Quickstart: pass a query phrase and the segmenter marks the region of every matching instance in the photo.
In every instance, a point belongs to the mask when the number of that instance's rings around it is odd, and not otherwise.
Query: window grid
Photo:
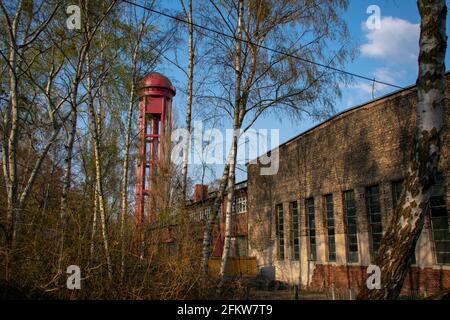
[[[292,242],[292,249],[293,251],[292,258],[294,261],[298,261],[300,257],[299,242],[300,241],[299,236],[299,226],[298,205],[297,201],[295,201],[290,203],[290,207],[292,222],[292,229],[291,227],[292,232],[291,236]]]
[[[283,260],[285,259],[284,238],[284,217],[283,208],[282,204],[280,204],[276,206],[277,218],[277,228],[278,248],[278,258],[279,260]]]
[[[436,178],[436,182],[433,188],[430,200],[430,218],[434,244],[436,260],[438,264],[450,264],[450,238],[449,221],[448,212],[446,207],[445,196],[444,180],[442,175],[438,175]]]
[[[236,213],[245,213],[247,210],[247,198],[245,197],[238,197],[236,200]]]
[[[356,207],[354,191],[352,190],[344,192],[344,212],[346,225],[347,245],[347,260],[351,263],[358,262],[358,249],[357,226],[357,222]]]
[[[306,200],[306,211],[308,231],[309,240],[310,248],[310,257],[309,257],[311,261],[315,261],[317,259],[316,248],[316,232],[315,225],[314,204],[314,200],[315,199],[311,198]]]
[[[328,261],[331,262],[336,262],[336,250],[335,235],[334,214],[333,201],[333,197],[331,194],[325,196],[326,223],[327,232],[328,238]]]
[[[366,187],[366,205],[369,221],[370,231],[371,251],[372,259],[374,259],[379,248],[382,236],[382,226],[381,213],[379,193],[379,187],[377,184],[376,186]]]

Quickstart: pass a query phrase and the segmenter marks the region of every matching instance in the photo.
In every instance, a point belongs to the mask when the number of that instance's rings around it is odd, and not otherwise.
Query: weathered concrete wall
[[[374,185],[380,185],[380,201],[383,228],[393,212],[392,182],[403,178],[409,156],[415,121],[415,91],[405,90],[340,114],[281,146],[279,172],[272,176],[260,176],[260,165],[251,163],[248,167],[249,254],[256,257],[261,270],[279,280],[298,284],[301,273],[302,285],[317,287],[330,284],[327,279],[336,278],[336,283],[342,286],[356,286],[367,276],[361,266],[367,266],[371,261],[368,219],[365,200],[365,188]],[[354,190],[357,210],[358,234],[358,263],[347,263],[345,226],[344,221],[343,192],[347,190]],[[440,278],[444,274],[446,280],[439,282],[449,288],[450,266],[436,266],[428,218],[425,228],[417,246],[416,252],[418,272],[428,272],[437,269]],[[337,262],[328,263],[327,231],[325,223],[324,195],[333,194]],[[317,261],[308,261],[309,240],[307,236],[305,200],[313,197],[315,202]],[[300,261],[292,261],[289,203],[298,200],[300,229]],[[440,165],[446,181],[447,193],[447,209],[450,203],[449,183],[450,179],[449,142],[449,109],[447,107],[443,141],[443,152]],[[277,257],[276,219],[275,208],[276,204],[283,204],[285,227],[285,259],[280,261]],[[450,98],[450,76],[447,75],[447,98]]]

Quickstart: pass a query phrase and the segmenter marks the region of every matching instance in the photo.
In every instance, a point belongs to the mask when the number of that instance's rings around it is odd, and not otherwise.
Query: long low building
[[[416,87],[408,88],[345,111],[282,144],[279,149],[279,172],[274,175],[260,175],[261,164],[248,164],[248,254],[257,258],[258,268],[268,277],[285,282],[315,289],[324,289],[330,287],[356,289],[367,281],[366,267],[372,263],[381,238],[401,192],[403,179],[407,168],[415,124]],[[431,201],[431,209],[426,217],[424,229],[418,242],[413,263],[404,285],[404,293],[414,289],[425,296],[450,287],[449,183],[450,179],[449,142],[449,126],[450,112],[448,106],[445,110],[445,120],[440,171]],[[446,73],[446,95],[448,100],[450,93],[450,75]]]

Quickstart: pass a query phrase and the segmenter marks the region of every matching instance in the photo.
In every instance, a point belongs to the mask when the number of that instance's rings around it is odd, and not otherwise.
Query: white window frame
[[[234,211],[238,214],[247,212],[247,198],[244,196],[240,196],[242,197],[237,197],[235,201],[236,205],[236,210]]]

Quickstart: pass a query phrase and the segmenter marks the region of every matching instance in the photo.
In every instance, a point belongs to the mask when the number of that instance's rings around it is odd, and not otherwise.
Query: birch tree
[[[188,55],[187,88],[186,111],[186,131],[189,133],[187,138],[185,140],[185,144],[183,149],[182,170],[182,202],[184,203],[186,199],[187,185],[188,163],[190,144],[191,118],[193,95],[194,67],[194,40],[193,15],[193,11],[192,0],[188,0],[187,10],[183,0],[180,0],[186,19],[188,22],[187,28],[188,30]]]
[[[10,278],[11,254],[14,247],[17,223],[24,208],[34,183],[48,152],[58,136],[60,125],[56,119],[58,111],[62,103],[54,100],[52,85],[61,66],[56,64],[51,64],[51,70],[47,78],[47,84],[40,85],[32,71],[37,62],[44,54],[41,47],[32,59],[27,59],[27,55],[31,47],[39,42],[39,38],[48,27],[60,5],[59,1],[48,7],[40,6],[37,10],[23,1],[6,4],[0,0],[2,24],[6,31],[6,52],[1,51],[1,56],[7,67],[9,80],[8,87],[8,99],[5,110],[2,110],[2,169],[7,191],[7,204],[5,221],[2,225],[6,236],[7,247],[6,258],[6,279]],[[21,90],[26,80],[35,84],[47,101],[47,109],[53,132],[36,159],[33,169],[24,187],[20,191],[17,165],[18,139],[21,134],[22,123],[19,96],[24,93]]]
[[[104,194],[103,185],[102,165],[100,145],[100,121],[98,118],[99,114],[95,111],[93,92],[91,62],[90,54],[88,51],[87,56],[87,82],[88,108],[91,120],[91,130],[94,154],[95,172],[95,198],[94,200],[99,214],[101,231],[108,270],[108,276],[112,279],[112,267],[109,248],[108,236],[106,226],[106,215]],[[95,224],[92,231],[95,232]],[[93,220],[96,221],[95,215]]]
[[[138,76],[143,72],[139,68],[138,62],[139,53],[143,48],[144,43],[148,43],[145,38],[153,28],[147,25],[151,14],[147,11],[142,12],[142,17],[139,17],[135,7],[131,7],[129,14],[129,25],[131,29],[129,34],[131,42],[130,50],[131,56],[130,64],[131,68],[128,96],[128,105],[125,129],[125,147],[122,167],[121,190],[121,205],[120,226],[121,248],[121,277],[123,277],[125,270],[125,218],[128,213],[128,185],[131,139],[134,109],[136,108],[136,92],[138,84]],[[148,61],[151,68],[154,64],[155,58]],[[152,8],[154,4],[153,0],[150,4]]]
[[[409,165],[404,182],[404,190],[381,242],[376,258],[375,263],[381,270],[381,290],[369,290],[365,287],[361,288],[358,299],[396,299],[399,295],[419,237],[423,228],[425,215],[429,210],[429,202],[439,163],[441,139],[440,134],[443,126],[445,101],[445,56],[447,44],[446,27],[447,6],[444,0],[418,0],[418,7],[421,18],[420,50],[419,55],[419,73],[417,84],[416,125],[414,142]]]
[[[224,237],[225,238],[219,275],[223,278],[225,276],[226,268],[230,251],[231,239],[232,233],[234,192],[235,188],[235,171],[239,136],[238,131],[240,129],[241,121],[241,113],[242,109],[240,103],[242,76],[242,35],[244,8],[244,0],[239,0],[238,7],[235,52],[235,85],[233,119],[233,130],[227,181],[227,197],[226,206],[225,229]]]
[[[72,180],[72,171],[73,153],[77,130],[79,99],[79,91],[80,85],[85,75],[85,71],[86,57],[91,46],[94,37],[105,19],[109,14],[116,4],[117,0],[112,0],[103,7],[104,11],[101,10],[95,20],[86,14],[85,18],[92,20],[90,24],[86,23],[82,26],[81,36],[82,40],[79,49],[77,47],[77,52],[75,62],[73,65],[73,76],[70,82],[70,110],[69,127],[67,131],[67,140],[65,144],[64,173],[60,211],[60,218],[62,225],[60,244],[60,252],[62,253],[64,245],[65,222],[68,212],[68,196],[70,191]],[[89,0],[83,1],[83,9],[86,13],[92,10],[97,5]]]
[[[224,278],[228,259],[233,226],[233,210],[236,157],[241,134],[251,128],[260,117],[268,115],[293,118],[300,121],[304,115],[321,118],[332,114],[335,97],[340,95],[339,84],[348,79],[344,75],[330,71],[310,62],[318,59],[324,65],[334,67],[344,64],[352,55],[352,45],[333,50],[328,46],[335,41],[346,41],[348,35],[346,25],[339,17],[340,12],[347,8],[347,1],[291,1],[227,0],[219,2],[209,1],[203,12],[203,22],[220,33],[201,31],[209,40],[208,44],[212,49],[208,62],[210,82],[209,94],[200,97],[205,103],[209,103],[229,117],[233,130],[232,142],[227,157],[217,197],[212,210],[212,214],[205,228],[203,246],[203,271],[206,272],[211,240],[210,233],[216,219],[219,206],[226,191],[227,205],[225,225],[225,238],[220,273]]]

